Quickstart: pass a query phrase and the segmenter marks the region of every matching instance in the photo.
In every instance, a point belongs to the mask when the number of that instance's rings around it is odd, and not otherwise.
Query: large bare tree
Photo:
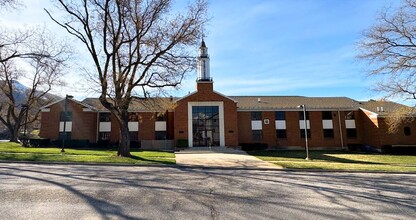
[[[166,87],[175,87],[180,83],[184,75],[195,68],[195,59],[191,48],[197,44],[202,35],[203,27],[206,22],[207,3],[203,0],[198,0],[194,3],[189,5],[186,11],[178,12],[172,12],[172,0],[86,0],[80,1],[58,0],[58,8],[66,14],[62,18],[55,17],[50,10],[46,10],[50,17],[70,34],[77,38],[87,49],[91,57],[95,69],[93,79],[99,84],[100,92],[99,100],[116,118],[120,128],[119,156],[130,156],[130,146],[128,124],[128,109],[134,94],[140,94],[146,98],[149,91]]]
[[[8,29],[0,34],[0,122],[6,126],[11,136],[10,141],[18,142],[19,131],[23,125],[29,125],[37,120],[39,115],[40,107],[47,104],[52,101],[53,96],[48,94],[52,87],[61,83],[60,79],[65,62],[69,57],[70,54],[66,45],[57,42],[48,34],[43,29],[18,31]],[[19,83],[23,81],[28,83],[28,87],[24,87]]]
[[[364,36],[359,42],[359,49],[360,53],[358,57],[369,63],[369,75],[374,77],[378,81],[374,89],[385,94],[387,98],[400,98],[416,100],[416,0],[404,0],[400,6],[396,8],[385,8],[379,15],[375,24],[364,32]],[[413,108],[407,108],[403,109],[399,109],[389,121],[393,131],[404,120],[412,119],[414,117],[405,117],[413,113]]]

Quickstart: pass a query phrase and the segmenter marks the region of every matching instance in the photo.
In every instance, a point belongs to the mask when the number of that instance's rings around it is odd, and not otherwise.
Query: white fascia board
[[[374,112],[360,107],[359,109],[363,111],[371,114],[376,116],[377,118],[378,114]]]
[[[40,110],[42,111],[40,112],[50,112],[50,108],[44,108]]]

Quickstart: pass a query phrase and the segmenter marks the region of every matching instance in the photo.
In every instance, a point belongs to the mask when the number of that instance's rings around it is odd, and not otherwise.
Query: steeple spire
[[[208,49],[206,46],[204,39],[202,39],[201,45],[199,49],[198,66],[198,81],[212,81],[212,79],[210,77],[210,66],[209,61],[210,61],[208,53]]]

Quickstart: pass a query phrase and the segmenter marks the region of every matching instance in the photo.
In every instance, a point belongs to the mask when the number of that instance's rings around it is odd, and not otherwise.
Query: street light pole
[[[66,151],[64,149],[65,145],[65,140],[67,136],[66,128],[67,114],[67,105],[68,99],[70,99],[74,97],[70,95],[66,95],[65,99],[64,108],[64,117],[63,124],[64,122],[63,127],[63,136],[61,152],[62,152],[62,153]]]
[[[27,126],[28,110],[29,106],[26,104],[22,104],[21,107],[25,109],[25,118],[24,131],[24,135],[23,146],[26,147],[28,146],[27,139]]]
[[[308,160],[311,158],[309,158],[308,143],[308,139],[307,128],[306,111],[306,106],[304,103],[303,105],[299,105],[298,108],[302,108],[303,109],[304,121],[305,138],[305,144],[306,154],[306,158],[304,159]]]

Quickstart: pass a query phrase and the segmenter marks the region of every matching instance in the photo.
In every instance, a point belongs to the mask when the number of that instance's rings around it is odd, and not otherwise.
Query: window
[[[275,114],[275,120],[285,120],[285,112],[283,111],[276,111]]]
[[[351,112],[346,112],[345,114],[345,118],[346,120],[350,120],[355,119],[355,116],[353,111],[349,111]]]
[[[155,131],[155,139],[158,140],[166,140],[167,134],[167,132],[165,131]]]
[[[305,138],[305,129],[300,129],[301,138]],[[311,138],[311,134],[310,129],[307,129],[307,134],[308,138]]]
[[[410,127],[404,127],[404,135],[406,136],[410,136],[411,135],[411,131]]]
[[[132,132],[129,132],[130,137],[130,141],[138,141],[139,140],[138,136],[138,132],[136,131]]]
[[[304,120],[304,112],[303,111],[299,111],[299,120]],[[306,112],[306,120],[309,120],[309,112]]]
[[[129,116],[129,122],[137,122],[138,120],[138,114],[136,113],[130,113]]]
[[[165,113],[156,113],[156,121],[166,121],[167,119],[167,114]]]
[[[252,133],[253,141],[262,141],[263,137],[262,134],[262,130],[253,130]]]
[[[100,132],[99,135],[99,140],[110,140],[110,132]]]
[[[287,135],[286,130],[281,129],[277,129],[279,130],[276,130],[277,138],[282,139],[286,139],[287,137]]]
[[[355,138],[357,137],[357,133],[355,128],[348,128],[350,129],[346,129],[347,133],[347,138]]]
[[[325,138],[333,138],[334,136],[334,130],[332,129],[323,129],[324,137]]]
[[[332,120],[332,112],[330,111],[322,111],[322,119],[325,120]]]
[[[111,113],[104,112],[106,113],[100,113],[99,120],[101,122],[111,122]]]
[[[252,121],[257,120],[262,120],[262,112],[251,112],[251,119]]]
[[[63,140],[63,139],[67,140],[71,140],[71,132],[59,132],[59,140]]]
[[[69,111],[65,112],[63,110],[60,114],[60,121],[72,121],[72,112],[67,112]]]

